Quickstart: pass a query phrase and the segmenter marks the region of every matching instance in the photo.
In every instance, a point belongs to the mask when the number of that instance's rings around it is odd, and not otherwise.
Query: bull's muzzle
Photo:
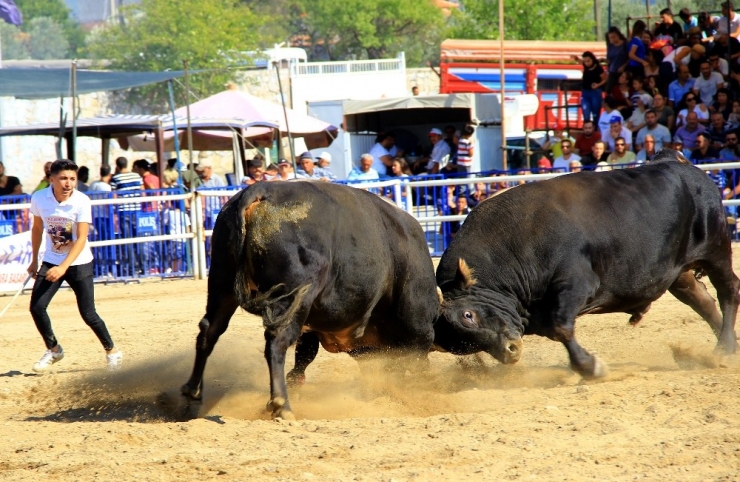
[[[518,362],[521,357],[523,350],[523,342],[520,338],[515,340],[505,340],[503,348],[502,359],[501,361],[505,364],[512,364]]]

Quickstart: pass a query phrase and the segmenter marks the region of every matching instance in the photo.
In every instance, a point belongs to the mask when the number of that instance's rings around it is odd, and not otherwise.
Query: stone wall
[[[0,151],[7,175],[19,177],[24,187],[24,192],[31,192],[43,176],[43,163],[56,159],[56,138],[47,136],[0,137]],[[4,127],[59,122],[60,99],[24,100],[12,98],[0,98],[0,125]],[[95,93],[80,96],[80,117],[102,116],[114,113],[123,114],[149,114],[145,106],[131,106],[123,103],[115,93]],[[277,78],[274,70],[245,71],[238,82],[238,88],[258,97],[277,103],[281,101]],[[95,138],[80,137],[77,143],[78,164],[90,167],[92,180],[97,179],[100,165],[101,141]],[[407,69],[407,82],[408,92],[416,84],[422,96],[439,93],[439,78],[430,68],[418,69]],[[233,157],[231,152],[193,152],[193,160],[199,160],[207,157],[213,161],[217,172],[233,172]],[[111,143],[110,157],[111,161],[119,156],[125,156],[131,161],[141,158],[153,159],[155,153],[127,151],[121,149],[114,139]],[[290,102],[288,70],[281,69],[281,81],[288,106]],[[71,98],[64,100],[65,113],[70,116]],[[183,161],[188,162],[189,156],[184,150],[182,154]],[[66,148],[62,146],[62,155],[66,157]],[[174,153],[166,153],[166,156],[174,157]]]

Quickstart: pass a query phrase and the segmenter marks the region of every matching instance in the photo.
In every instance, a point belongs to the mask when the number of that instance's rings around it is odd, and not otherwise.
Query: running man
[[[121,367],[123,355],[114,345],[104,322],[96,312],[94,300],[93,273],[93,255],[87,243],[88,230],[92,219],[90,198],[76,189],[78,166],[70,160],[62,159],[52,163],[50,170],[50,186],[32,194],[30,211],[33,215],[32,240],[33,258],[27,271],[35,278],[31,299],[30,310],[36,326],[44,340],[47,350],[32,370],[42,373],[64,358],[64,352],[53,332],[47,308],[63,281],[67,282],[75,294],[79,311],[84,321],[93,331],[105,348],[108,370],[115,370]],[[47,234],[42,265],[38,269],[38,255],[44,230]]]

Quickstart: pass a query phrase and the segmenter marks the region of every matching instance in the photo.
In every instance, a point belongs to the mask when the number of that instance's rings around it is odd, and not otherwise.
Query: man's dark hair
[[[702,137],[708,141],[711,141],[711,138],[709,134],[705,132],[703,132],[697,135],[697,139],[700,137]]]
[[[659,13],[661,16],[666,14],[672,16],[673,16],[672,10],[669,8],[663,8]]]
[[[100,173],[100,178],[105,177],[111,174],[111,169],[110,165],[101,165],[99,173]]]
[[[691,12],[688,8],[684,7],[679,11],[679,15],[682,19],[687,20],[691,17]]]
[[[657,112],[654,109],[650,108],[651,109],[646,110],[645,115],[649,114],[649,113],[653,114],[657,116]]]
[[[728,1],[723,2],[721,6],[723,7],[727,7],[728,9],[733,10],[734,7],[732,2],[728,0]]]
[[[178,160],[177,158],[171,158],[167,160],[167,168],[174,169]]]
[[[140,169],[146,172],[150,170],[150,166],[148,161],[144,159],[139,159],[134,162],[133,167],[137,169]]]
[[[613,109],[617,106],[616,101],[613,96],[606,96],[604,100],[604,104],[610,108]]]
[[[124,157],[118,157],[115,161],[116,168],[123,169],[127,168],[128,164],[128,160]]]
[[[247,163],[247,167],[250,168],[258,168],[263,166],[263,162],[262,159],[258,158],[253,158],[255,159],[248,160]]]
[[[463,133],[466,135],[473,135],[475,131],[475,128],[471,125],[466,125],[463,129]]]
[[[78,171],[78,179],[79,181],[84,183],[88,182],[89,178],[89,168],[86,166],[81,166]]]
[[[626,141],[624,137],[620,136],[616,138],[615,139],[615,146],[617,142],[621,140],[621,141],[625,142],[626,145]]]
[[[78,166],[72,161],[68,159],[60,159],[53,162],[50,168],[50,175],[55,175],[62,171],[71,171],[78,172]]]

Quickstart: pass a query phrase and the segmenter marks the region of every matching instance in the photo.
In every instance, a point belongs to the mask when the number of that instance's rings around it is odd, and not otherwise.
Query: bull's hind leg
[[[692,270],[682,273],[674,283],[669,288],[669,292],[673,295],[680,301],[688,305],[708,323],[715,335],[719,338],[721,333],[722,325],[722,316],[718,310],[715,301],[707,290],[705,285],[701,281],[697,280]]]
[[[301,330],[310,310],[315,295],[309,297],[310,285],[305,285],[291,291],[285,295],[280,296],[273,301],[269,302],[263,311],[263,322],[265,326],[265,357],[269,367],[271,390],[271,397],[266,409],[270,410],[273,418],[294,419],[288,399],[285,371],[285,362],[287,349],[296,342],[301,334]]]
[[[200,401],[202,397],[203,385],[202,379],[207,360],[220,336],[225,332],[232,317],[238,305],[236,298],[232,295],[222,294],[213,294],[209,292],[209,297],[206,315],[201,320],[199,324],[200,331],[196,340],[196,354],[194,366],[191,377],[181,389],[182,394],[191,400]]]
[[[317,355],[319,348],[320,341],[317,333],[312,332],[308,332],[302,334],[298,340],[295,351],[295,364],[293,369],[288,373],[286,377],[288,385],[302,385],[305,381],[305,370],[313,361]]]
[[[727,354],[731,354],[735,352],[737,348],[737,341],[734,328],[740,299],[738,291],[740,288],[740,281],[733,271],[732,268],[730,255],[728,254],[719,262],[712,265],[705,265],[704,269],[716,290],[721,311],[722,311],[722,322],[718,337],[717,351],[721,351]],[[729,254],[729,247],[727,251]]]

